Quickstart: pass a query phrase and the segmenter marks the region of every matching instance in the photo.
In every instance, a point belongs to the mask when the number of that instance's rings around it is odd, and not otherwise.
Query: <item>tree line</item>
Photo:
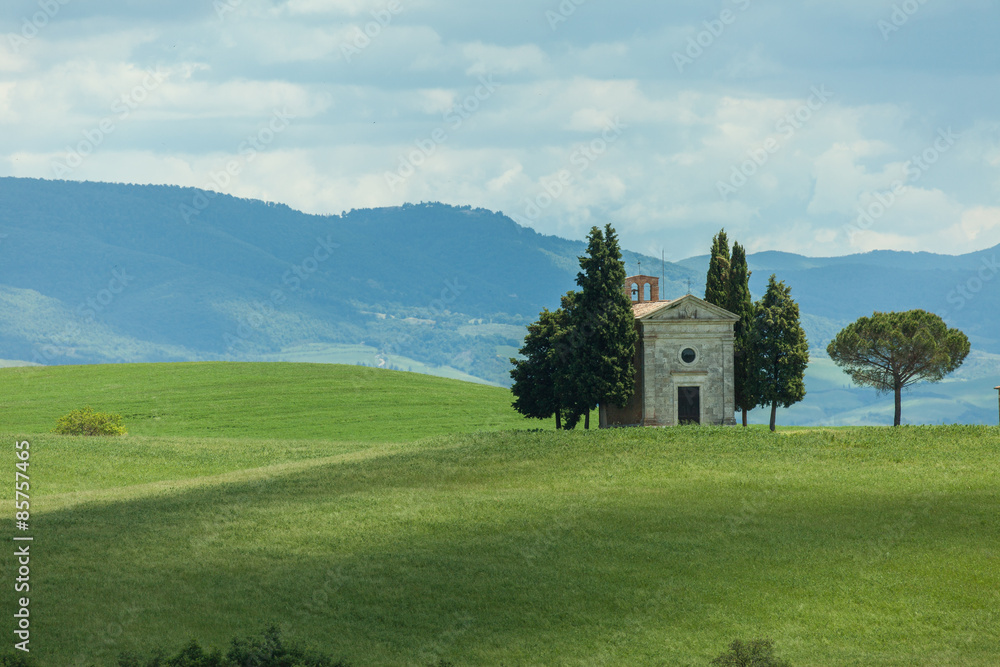
[[[624,407],[633,396],[635,375],[634,356],[638,339],[631,301],[623,288],[627,278],[616,233],[610,224],[603,229],[595,227],[589,232],[587,254],[579,258],[581,269],[576,280],[579,289],[562,296],[560,309],[542,311],[537,321],[529,325],[520,359],[511,359],[515,410],[528,417],[543,419],[555,416],[557,428],[573,429],[582,419],[587,429],[591,411],[602,403]],[[799,321],[799,311],[787,287],[771,278],[766,295],[756,304],[751,299],[745,250],[737,243],[730,254],[728,239],[724,230],[714,237],[705,300],[740,316],[734,331],[736,406],[743,411],[743,425],[748,411],[760,405],[772,406],[771,427],[773,431],[777,406],[788,407],[805,396],[803,376],[808,360],[808,345]]]
[[[747,426],[748,412],[757,407],[771,407],[769,429],[775,430],[777,407],[787,408],[805,398],[804,374],[809,362],[808,342],[801,324],[798,304],[792,299],[790,288],[771,274],[765,294],[759,301],[753,303],[749,287],[751,272],[748,267],[745,248],[734,242],[731,253],[727,233],[723,229],[713,239],[706,285],[705,301],[729,310],[740,318],[734,326],[734,372],[736,408],[742,413],[742,425]]]
[[[764,297],[756,303],[751,303],[748,282],[750,276],[744,249],[735,242],[730,256],[724,229],[714,238],[706,291],[706,300],[741,316],[735,327],[736,406],[743,414],[743,425],[747,425],[747,411],[759,406],[771,408],[770,427],[774,431],[776,407],[788,407],[805,397],[804,372],[809,360],[807,340],[799,322],[799,308],[791,298],[789,288],[771,276]],[[920,309],[901,312],[876,312],[870,317],[862,317],[839,332],[826,348],[828,356],[849,375],[855,384],[874,388],[879,393],[892,393],[894,397],[894,426],[901,425],[901,395],[903,389],[919,381],[938,382],[961,366],[971,349],[969,340],[961,330],[948,327],[940,316]]]
[[[522,359],[511,359],[514,401],[513,407],[527,417],[546,419],[555,415],[557,428],[573,429],[583,420],[585,428],[589,428],[591,411],[602,403],[624,406],[631,398],[634,390],[635,369],[633,359],[638,339],[630,300],[623,290],[626,274],[617,235],[609,223],[603,230],[594,226],[589,233],[586,254],[579,258],[581,270],[576,279],[579,290],[570,291],[561,298],[561,307],[554,311],[543,310],[536,322],[528,326],[528,334],[520,351]]]
[[[635,371],[633,359],[638,336],[630,298],[623,289],[626,273],[615,229],[610,224],[590,231],[586,256],[579,257],[581,269],[576,280],[579,289],[565,294],[557,311],[543,310],[536,322],[529,324],[520,359],[511,359],[515,409],[527,417],[546,419],[555,416],[557,428],[574,429],[582,419],[587,429],[591,411],[601,404],[624,406],[633,398]],[[750,272],[744,247],[734,242],[731,249],[724,229],[713,238],[704,299],[740,317],[734,326],[734,365],[735,405],[746,427],[748,412],[758,407],[770,408],[769,430],[775,431],[777,409],[789,407],[806,397],[804,374],[809,362],[809,346],[790,287],[771,274],[764,296],[754,302],[749,287]],[[939,316],[919,309],[901,313],[874,313],[871,318],[864,317],[842,330],[826,349],[831,359],[848,373],[856,384],[895,394],[894,426],[901,423],[901,389],[917,381],[937,382],[962,364],[970,348],[968,339],[958,329],[949,329]]]

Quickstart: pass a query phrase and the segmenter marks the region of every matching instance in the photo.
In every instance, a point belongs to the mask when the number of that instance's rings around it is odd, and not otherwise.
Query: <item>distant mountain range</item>
[[[811,343],[824,346],[847,323],[876,311],[906,310],[920,308],[937,313],[966,333],[977,349],[1000,354],[1000,246],[991,249],[960,256],[884,251],[829,258],[811,258],[787,253],[765,252],[749,255],[748,262],[752,271],[751,288],[758,295],[765,290],[768,276],[773,273],[790,285],[802,311],[818,319],[811,324]],[[686,259],[677,264],[694,271],[707,264],[708,256]]]
[[[0,356],[12,363],[54,364],[216,359],[312,361],[365,364],[503,384],[527,324],[544,308],[557,308],[560,295],[573,288],[585,242],[543,235],[490,211],[428,203],[346,212],[338,216],[307,215],[284,206],[186,188],[0,178]],[[870,391],[848,387],[848,379],[821,354],[827,342],[844,325],[875,310],[922,308],[938,313],[970,335],[975,353],[964,369],[944,383],[916,388],[904,406],[904,420],[935,422],[996,422],[996,395],[991,388],[1000,383],[1000,251],[999,247],[960,257],[884,251],[838,258],[811,258],[773,251],[750,255],[751,287],[758,296],[771,272],[790,285],[801,307],[813,354],[805,401],[785,413],[783,423],[885,423],[885,402]],[[707,256],[662,265],[660,259],[626,251],[625,261],[632,272],[640,259],[647,273],[664,274],[664,297],[703,292]]]

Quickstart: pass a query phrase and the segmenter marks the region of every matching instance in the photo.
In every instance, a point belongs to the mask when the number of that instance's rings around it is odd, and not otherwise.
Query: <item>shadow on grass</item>
[[[522,435],[506,449],[496,450],[497,438],[474,436],[391,457],[330,465],[249,482],[227,483],[121,502],[94,502],[36,517],[37,576],[31,589],[41,664],[73,665],[81,657],[102,664],[156,636],[171,650],[195,636],[205,646],[222,648],[230,637],[272,625],[354,664],[425,664],[445,658],[459,664],[656,664],[703,664],[736,636],[772,636],[792,662],[847,664],[871,655],[896,656],[880,664],[906,664],[907,655],[947,659],[957,648],[950,636],[970,637],[961,647],[970,665],[996,645],[998,575],[988,556],[1000,537],[993,512],[998,492],[974,488],[958,492],[946,478],[924,484],[864,488],[835,474],[849,468],[843,461],[813,476],[789,476],[786,466],[798,460],[791,445],[771,441],[771,464],[756,454],[730,459],[731,450],[692,454],[680,462],[668,442],[655,450],[634,439],[614,447],[614,436],[558,438]],[[890,452],[880,464],[885,482],[908,477]]]

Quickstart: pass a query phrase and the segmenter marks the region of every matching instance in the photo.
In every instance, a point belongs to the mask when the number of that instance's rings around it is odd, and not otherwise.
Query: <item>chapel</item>
[[[734,344],[734,325],[740,318],[725,309],[689,294],[673,300],[659,300],[659,277],[636,275],[626,278],[624,289],[631,300],[638,337],[634,360],[636,370],[634,395],[624,409],[613,405],[600,405],[600,424],[601,428],[621,426],[670,426],[685,423],[735,425]]]

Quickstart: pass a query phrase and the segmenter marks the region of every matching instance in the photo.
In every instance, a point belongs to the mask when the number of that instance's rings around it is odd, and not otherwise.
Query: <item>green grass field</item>
[[[511,394],[505,389],[410,373],[397,373],[365,367],[301,363],[202,363],[97,365],[0,369],[6,390],[1,417],[6,430],[40,434],[51,430],[59,416],[88,404],[96,410],[122,413],[130,435],[302,439],[330,439],[360,441],[403,441],[438,434],[523,427],[527,422],[510,408]],[[554,423],[534,421],[533,427],[554,428]]]
[[[354,665],[429,665],[443,658],[462,665],[705,665],[735,638],[769,637],[793,666],[995,666],[1000,651],[1000,429],[983,427],[796,429],[773,434],[761,429],[684,428],[572,432],[539,431],[509,410],[509,393],[492,388],[361,368],[278,365],[185,364],[0,370],[8,396],[2,405],[10,482],[1,492],[12,501],[15,438],[30,438],[32,498],[32,653],[40,665],[111,665],[118,652],[156,643],[173,650],[192,637],[214,647],[271,624]],[[59,414],[89,402],[94,408],[127,413],[128,437],[92,439],[47,435]],[[14,559],[4,558],[5,636],[12,637]],[[385,420],[373,391],[396,405]]]

